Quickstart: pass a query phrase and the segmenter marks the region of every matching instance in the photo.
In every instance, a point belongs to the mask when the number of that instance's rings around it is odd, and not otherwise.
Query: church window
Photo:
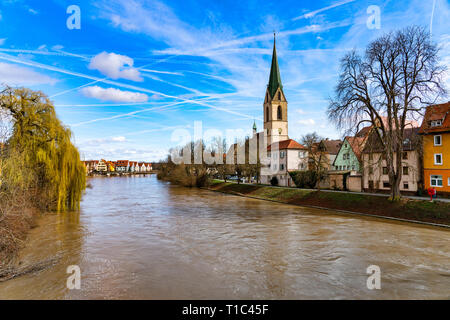
[[[266,107],[266,122],[269,122],[269,109],[270,108]]]
[[[281,100],[281,92],[278,92],[278,100]]]
[[[282,120],[282,113],[281,106],[278,106],[277,112],[277,116],[278,120]]]

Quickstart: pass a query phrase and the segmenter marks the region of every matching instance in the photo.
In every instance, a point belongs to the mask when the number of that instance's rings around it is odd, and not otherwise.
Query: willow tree
[[[0,94],[0,110],[8,114],[12,127],[12,131],[6,142],[8,152],[4,158],[4,164],[2,174],[2,179],[10,184],[2,184],[3,188],[18,186],[28,192],[32,193],[36,202],[50,209],[62,210],[78,208],[85,185],[85,169],[82,163],[77,149],[72,143],[70,130],[63,125],[56,115],[54,107],[48,97],[41,92],[33,91],[23,88],[14,88],[6,87]]]
[[[422,27],[409,27],[394,33],[389,33],[370,43],[362,57],[355,50],[344,56],[341,62],[341,71],[335,94],[328,109],[328,118],[337,124],[338,128],[349,130],[354,129],[358,131],[363,123],[367,123],[377,129],[376,132],[382,144],[383,153],[386,157],[387,166],[391,189],[391,200],[400,200],[400,183],[402,175],[402,157],[394,155],[403,153],[403,140],[405,128],[409,126],[412,120],[419,119],[427,105],[435,102],[445,91],[443,87],[443,78],[446,67],[439,65],[438,49],[436,45],[431,42],[429,33]]]

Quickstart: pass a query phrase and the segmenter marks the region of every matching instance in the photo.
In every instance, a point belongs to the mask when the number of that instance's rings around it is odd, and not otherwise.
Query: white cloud
[[[144,81],[140,74],[139,70],[133,67],[134,63],[133,59],[127,56],[113,53],[102,52],[91,59],[88,69],[97,70],[106,76],[112,79],[126,79],[136,81]]]
[[[112,144],[116,145],[117,143],[121,143],[129,141],[123,136],[115,136],[117,137],[100,138],[94,139],[90,139],[83,142],[82,144],[86,146],[93,146],[97,148],[101,145],[102,146]]]
[[[46,84],[54,84],[58,81],[46,75],[44,75],[36,72],[29,68],[23,67],[17,65],[0,62],[0,83],[15,86],[39,85]]]
[[[88,145],[83,144],[79,146],[82,155],[86,159],[100,159],[102,158],[114,160],[115,159],[128,159],[132,161],[158,161],[164,159],[167,155],[169,151],[164,148],[154,147],[150,148],[130,147],[125,148],[105,147],[101,149],[98,149],[97,145],[88,146]]]
[[[118,137],[114,137],[113,136],[112,141],[117,142],[125,142],[126,140],[127,139],[123,136],[116,136]]]
[[[312,119],[301,119],[303,120],[299,120],[298,123],[304,125],[311,125],[309,126],[315,125],[316,122]]]
[[[37,15],[39,12],[31,8],[30,9],[29,7],[28,12],[34,15]]]
[[[102,88],[98,86],[92,86],[81,89],[82,94],[88,97],[98,99],[103,101],[122,102],[145,102],[148,100],[148,96],[145,94],[136,92],[128,91],[123,91],[118,89],[112,88]]]

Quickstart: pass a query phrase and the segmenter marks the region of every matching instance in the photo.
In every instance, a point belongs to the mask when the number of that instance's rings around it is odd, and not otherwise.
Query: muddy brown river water
[[[58,263],[38,273],[26,275],[0,284],[0,299],[401,299],[450,299],[450,230],[362,217],[343,215],[336,212],[299,207],[175,186],[159,181],[153,176],[91,178],[92,189],[88,189],[83,199],[80,212],[76,214],[48,214],[39,219],[39,225],[31,231],[28,244],[20,254],[21,265],[29,265],[55,256],[59,257]],[[367,279],[366,268],[371,265],[378,265],[381,270],[381,290],[368,290],[366,283]],[[81,289],[69,290],[66,285],[69,275],[65,271],[69,265],[79,265],[81,272]]]

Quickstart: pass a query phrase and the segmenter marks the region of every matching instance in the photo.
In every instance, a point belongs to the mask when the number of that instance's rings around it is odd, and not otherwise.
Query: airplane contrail
[[[356,1],[357,0],[344,0],[339,2],[338,2],[329,6],[313,11],[307,13],[297,17],[293,18],[292,21],[294,21],[306,18],[311,18],[315,16],[317,14],[331,9],[334,8],[344,5],[348,3]]]

